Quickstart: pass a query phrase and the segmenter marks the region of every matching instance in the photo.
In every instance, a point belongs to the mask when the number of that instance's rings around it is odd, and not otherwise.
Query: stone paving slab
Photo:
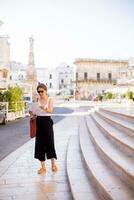
[[[54,125],[55,139],[55,143],[58,160],[57,159],[57,164],[59,169],[58,172],[52,172],[49,159],[46,162],[47,172],[42,175],[37,174],[37,171],[40,167],[40,162],[34,158],[34,144],[36,140],[32,139],[28,142],[12,153],[3,160],[1,161],[0,166],[0,200],[22,200],[26,199],[35,200],[57,200],[61,199],[66,200],[71,200],[72,198],[67,178],[66,169],[66,156],[67,146],[70,135],[77,134],[78,127],[77,118],[76,116],[68,116],[60,121]]]

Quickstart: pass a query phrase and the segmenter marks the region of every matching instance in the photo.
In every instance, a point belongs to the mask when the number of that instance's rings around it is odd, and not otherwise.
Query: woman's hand
[[[40,107],[44,112],[51,113],[53,112],[53,102],[52,98],[50,99],[49,100],[48,106],[43,106],[41,105]]]
[[[33,115],[33,112],[31,111],[29,111],[30,116]]]
[[[44,106],[40,106],[40,107],[43,111],[47,112],[47,108]]]
[[[29,111],[30,117],[31,118],[32,118],[36,117],[34,113],[31,111]]]

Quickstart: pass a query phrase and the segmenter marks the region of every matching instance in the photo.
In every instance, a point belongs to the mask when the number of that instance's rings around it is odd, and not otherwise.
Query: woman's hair
[[[45,90],[46,92],[47,90],[47,86],[45,84],[41,83],[39,83],[37,87],[37,92],[39,88],[41,88]]]

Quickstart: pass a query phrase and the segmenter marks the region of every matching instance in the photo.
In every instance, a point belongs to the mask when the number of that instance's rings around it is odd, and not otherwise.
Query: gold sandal
[[[38,170],[38,174],[42,174],[42,173],[46,172],[46,168],[41,168]]]

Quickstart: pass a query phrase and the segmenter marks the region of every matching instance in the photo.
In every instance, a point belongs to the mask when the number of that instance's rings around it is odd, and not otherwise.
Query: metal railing
[[[21,102],[9,102],[11,103],[7,102],[0,102],[0,108],[1,112],[5,113],[6,117],[6,121],[9,121],[14,120],[19,118],[24,117],[28,115],[28,108],[27,110],[25,103],[24,106],[21,110],[19,107]],[[14,104],[13,108],[11,108],[11,104]],[[10,103],[10,107],[9,105]]]

